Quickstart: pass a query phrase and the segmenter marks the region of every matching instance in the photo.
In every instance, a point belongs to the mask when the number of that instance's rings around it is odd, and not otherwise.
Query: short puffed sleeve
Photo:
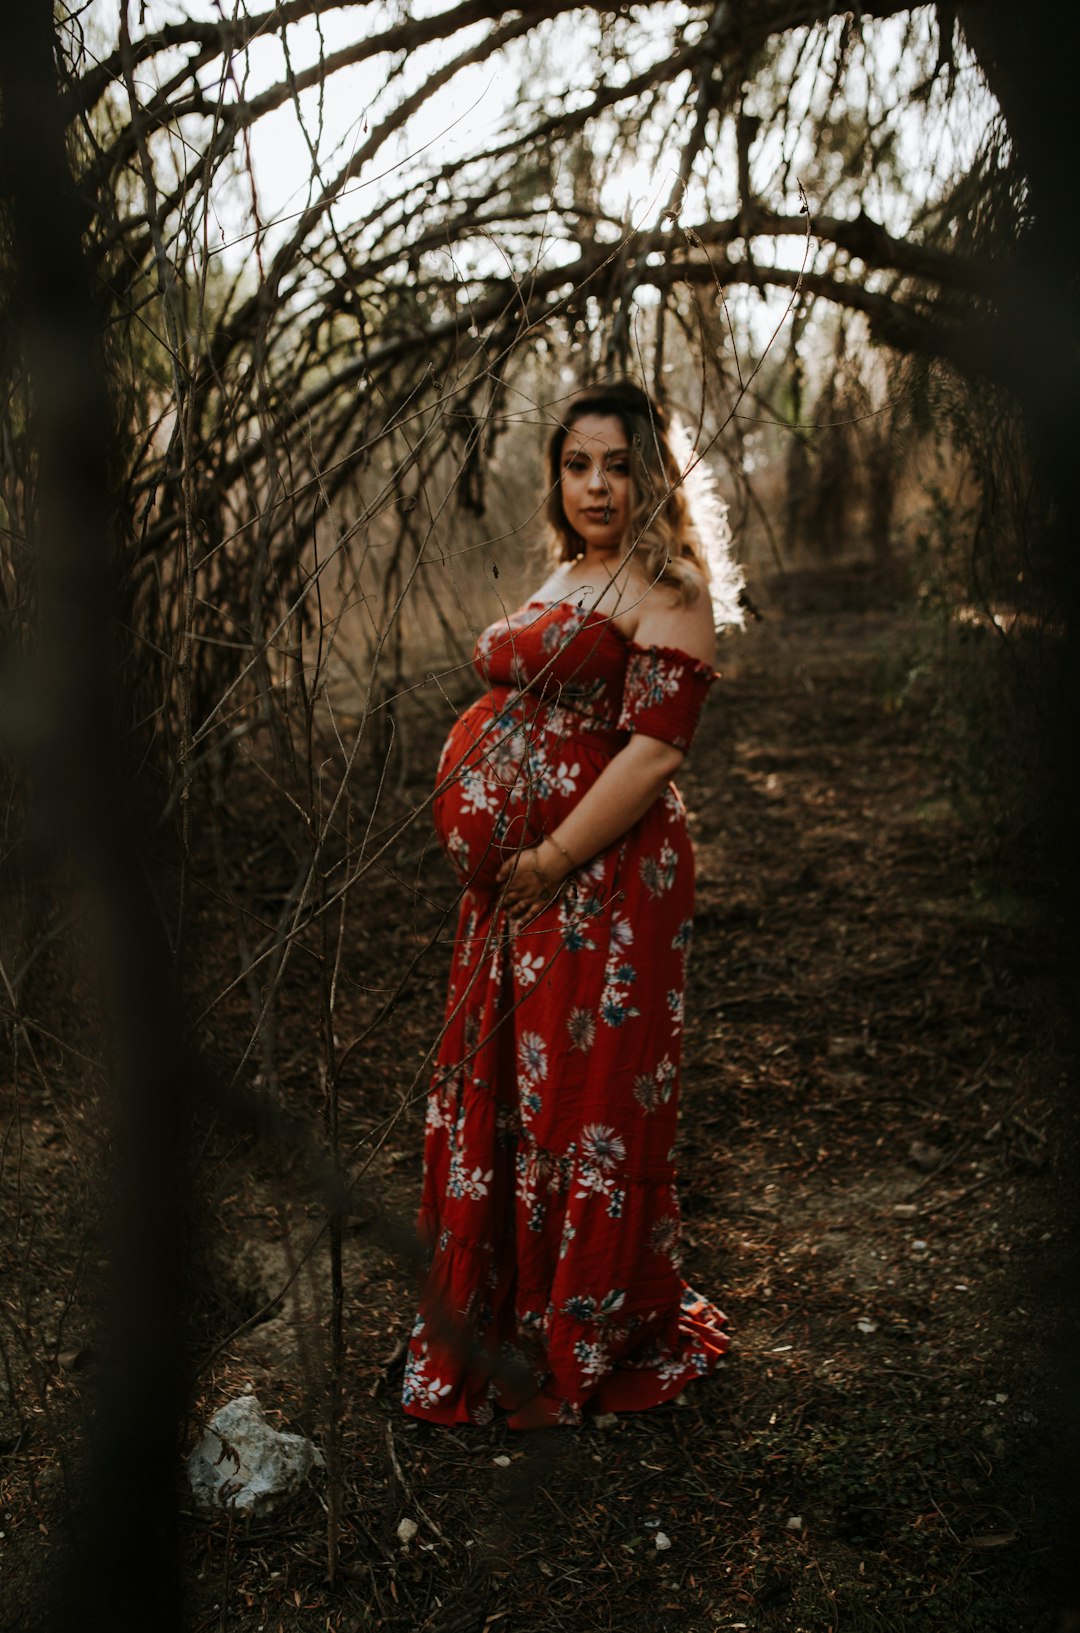
[[[709,688],[717,676],[709,665],[677,649],[658,646],[643,647],[631,644],[625,677],[621,712],[618,723],[620,729],[655,737],[685,751],[689,749]]]

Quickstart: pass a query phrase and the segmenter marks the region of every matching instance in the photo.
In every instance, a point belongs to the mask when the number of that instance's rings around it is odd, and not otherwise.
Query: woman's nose
[[[590,467],[589,480],[589,489],[606,494],[608,488],[608,484],[606,476],[597,462],[592,462]]]

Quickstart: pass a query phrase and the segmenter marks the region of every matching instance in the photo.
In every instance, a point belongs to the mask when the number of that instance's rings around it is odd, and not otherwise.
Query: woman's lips
[[[614,509],[607,507],[584,509],[582,513],[588,520],[604,522],[611,520],[614,514]]]

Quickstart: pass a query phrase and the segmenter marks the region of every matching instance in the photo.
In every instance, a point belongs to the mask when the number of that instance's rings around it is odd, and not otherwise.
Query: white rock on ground
[[[227,1403],[215,1413],[201,1441],[187,1459],[189,1481],[197,1506],[204,1512],[233,1508],[243,1516],[258,1517],[275,1512],[294,1496],[313,1467],[322,1466],[323,1458],[311,1441],[299,1435],[275,1431],[267,1422],[256,1396],[246,1394]]]

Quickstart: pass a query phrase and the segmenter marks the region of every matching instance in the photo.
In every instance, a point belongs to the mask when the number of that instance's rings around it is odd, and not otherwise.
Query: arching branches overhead
[[[59,28],[68,64],[67,109],[119,376],[126,381],[133,434],[126,477],[128,558],[135,585],[159,581],[163,562],[184,560],[189,606],[214,602],[259,559],[285,583],[345,489],[349,518],[335,521],[336,548],[349,548],[370,520],[407,507],[440,456],[473,484],[481,441],[514,407],[512,381],[536,348],[564,348],[577,374],[630,365],[660,374],[666,323],[694,338],[717,380],[717,415],[732,409],[749,373],[731,347],[755,351],[754,301],[773,327],[796,294],[804,327],[817,302],[858,314],[871,338],[895,350],[970,362],[973,311],[993,315],[1009,268],[971,234],[973,178],[1006,176],[997,110],[975,65],[936,8],[882,0],[838,10],[831,0],[650,0],[610,9],[549,0],[525,7],[466,0],[418,15],[382,0],[300,0],[259,8],[123,2],[119,24],[72,7]],[[275,172],[284,120],[308,166],[293,197]]]
[[[257,414],[260,446],[297,411],[362,420],[354,388],[420,357],[442,378],[472,379],[540,326],[587,312],[625,359],[630,310],[687,285],[791,289],[803,267],[802,289],[863,313],[879,338],[894,347],[952,354],[955,303],[993,296],[992,281],[949,243],[948,192],[981,144],[953,125],[993,116],[971,65],[943,52],[933,10],[880,1],[840,15],[822,0],[584,8],[556,0],[520,9],[474,0],[411,19],[378,4],[291,3],[214,18],[170,18],[163,7],[93,60],[88,47],[77,52],[70,107],[87,141],[87,190],[118,200],[111,222],[99,211],[95,232],[120,311],[144,299],[164,247],[174,266],[176,299],[209,280],[213,295],[183,365],[208,459],[230,478],[250,437],[240,426]],[[290,105],[309,139],[313,161],[308,200],[277,223],[260,221],[253,190],[244,206],[239,185],[262,121]],[[454,128],[468,72],[480,68],[506,106],[485,140],[475,144]],[[338,150],[311,132],[339,81],[367,96]],[[938,163],[918,146],[935,124],[947,153]],[[251,249],[257,258],[230,287],[221,273]],[[149,201],[142,152],[155,166],[154,208]],[[799,213],[799,182],[808,194],[809,221]]]

